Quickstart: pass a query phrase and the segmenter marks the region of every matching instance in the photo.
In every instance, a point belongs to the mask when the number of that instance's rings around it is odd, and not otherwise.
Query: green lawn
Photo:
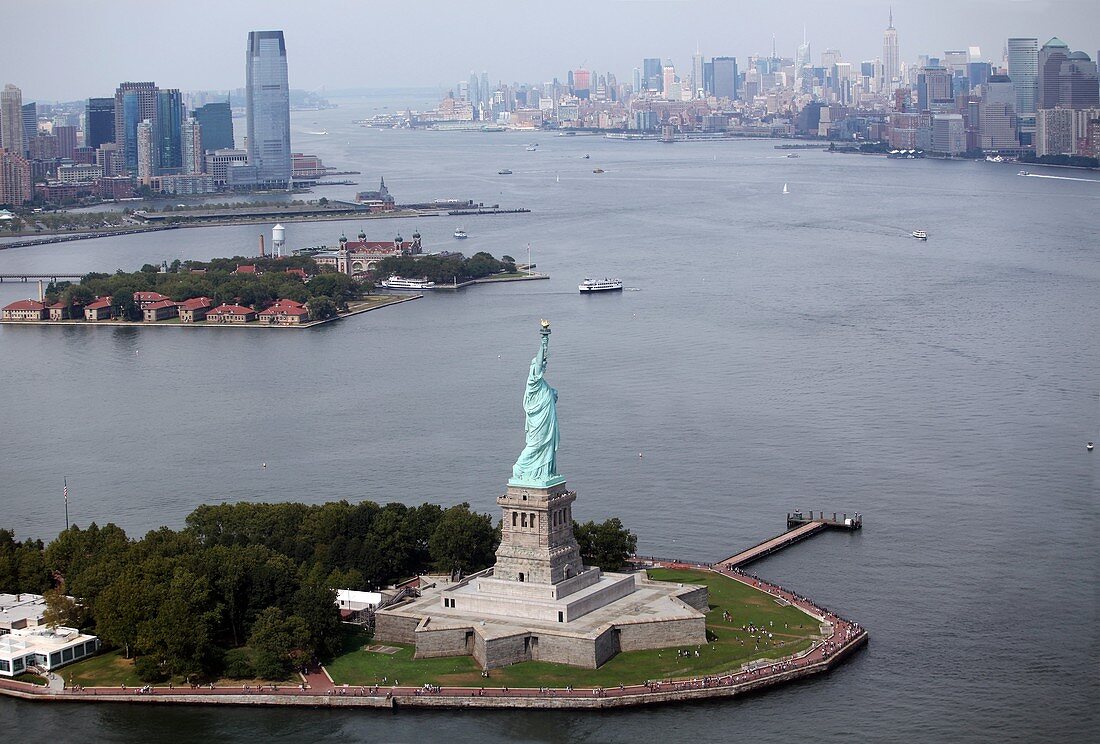
[[[56,673],[63,677],[66,684],[78,684],[86,686],[115,687],[124,684],[131,687],[139,687],[144,684],[138,677],[133,666],[133,660],[124,658],[121,649],[97,655],[61,668]]]
[[[780,658],[808,648],[818,631],[818,622],[793,606],[780,606],[771,596],[723,576],[708,571],[656,569],[649,572],[651,577],[658,580],[709,585],[711,610],[707,617],[708,645],[689,649],[690,656],[678,656],[676,648],[620,653],[595,671],[544,662],[527,662],[492,671],[489,679],[482,678],[473,657],[451,657],[432,659],[412,659],[412,646],[385,644],[401,649],[393,655],[365,651],[368,639],[362,632],[348,631],[343,652],[325,666],[337,684],[367,685],[380,684],[384,676],[392,683],[396,678],[402,685],[430,683],[442,685],[530,687],[572,685],[576,687],[605,686],[638,683],[649,679],[690,677],[734,671],[747,661],[763,658]],[[758,640],[740,628],[750,624],[766,628],[774,635],[772,639]],[[723,612],[729,612],[730,621],[724,619]]]

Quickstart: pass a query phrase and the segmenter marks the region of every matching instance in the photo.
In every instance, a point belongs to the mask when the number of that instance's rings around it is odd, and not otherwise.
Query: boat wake
[[[1022,174],[1026,177],[1060,180],[1096,183],[1100,183],[1100,180],[1094,179],[1090,179],[1062,176],[1049,175],[1030,173]]]

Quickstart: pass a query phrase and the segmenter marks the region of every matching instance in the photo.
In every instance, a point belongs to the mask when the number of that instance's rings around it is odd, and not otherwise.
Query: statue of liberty
[[[541,320],[541,347],[531,363],[523,403],[526,416],[525,427],[526,444],[514,465],[511,484],[538,487],[548,487],[564,480],[557,472],[556,454],[560,438],[556,411],[557,391],[545,381],[544,376],[548,360],[549,321]]]

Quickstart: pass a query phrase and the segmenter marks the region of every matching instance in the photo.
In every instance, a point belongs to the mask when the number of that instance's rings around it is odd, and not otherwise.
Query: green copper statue
[[[514,466],[510,484],[545,488],[565,481],[557,472],[556,454],[560,438],[556,411],[557,391],[545,381],[544,376],[548,361],[549,321],[541,320],[541,342],[540,349],[532,361],[523,401],[526,418],[525,426],[526,444]]]

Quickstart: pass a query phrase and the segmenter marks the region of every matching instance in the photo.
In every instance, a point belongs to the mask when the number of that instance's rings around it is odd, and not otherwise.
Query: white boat
[[[327,130],[315,131],[307,131],[303,132],[306,134],[318,136],[327,136],[328,134]]]
[[[461,228],[454,230],[453,237],[457,239],[466,239],[468,236],[465,230]]]
[[[606,279],[595,280],[587,278],[577,287],[581,293],[591,292],[620,291],[623,289],[623,282],[618,279]]]
[[[1025,170],[1020,170],[1018,173],[1019,176],[1027,176],[1031,175],[1029,171]]]
[[[790,192],[789,187],[787,183],[785,183],[783,187],[782,193],[785,194],[789,194]]]
[[[927,240],[928,236],[927,232],[923,230],[915,230],[911,232],[911,236],[916,239],[921,240]]]
[[[379,283],[381,287],[389,289],[405,289],[420,290],[435,289],[435,282],[424,279],[407,279],[396,275],[392,275]]]
[[[525,147],[526,151],[530,152],[534,152],[538,150],[538,145],[536,144],[532,144]]]
[[[510,175],[513,173],[512,170],[508,169],[502,169],[498,171],[499,176],[500,175]]]

